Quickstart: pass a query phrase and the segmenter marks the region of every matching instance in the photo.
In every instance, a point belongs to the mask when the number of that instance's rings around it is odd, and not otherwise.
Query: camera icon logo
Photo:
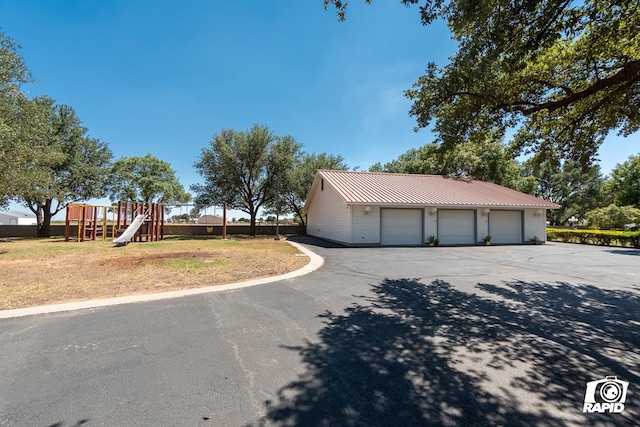
[[[629,383],[625,381],[620,380],[615,376],[608,376],[603,379],[589,382],[587,384],[583,409],[584,413],[620,413],[624,411],[624,405],[626,398]]]

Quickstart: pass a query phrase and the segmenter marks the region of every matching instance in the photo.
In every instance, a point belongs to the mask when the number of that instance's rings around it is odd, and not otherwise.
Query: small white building
[[[0,225],[37,225],[37,219],[35,215],[31,213],[26,213],[13,210],[9,210],[5,211],[0,211]]]
[[[559,205],[495,184],[469,178],[432,175],[399,174],[324,170],[319,170],[316,174],[305,205],[307,216],[307,234],[349,245],[416,246],[425,244],[430,237],[439,239],[439,245],[467,245],[482,244],[486,236],[491,236],[491,244],[518,244],[527,243],[534,238],[539,241],[546,241],[546,209],[558,209]]]

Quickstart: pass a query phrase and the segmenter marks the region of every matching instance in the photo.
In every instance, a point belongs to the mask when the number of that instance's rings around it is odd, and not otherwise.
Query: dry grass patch
[[[170,238],[159,242],[130,244],[125,247],[115,248],[111,242],[65,242],[58,239],[0,239],[0,310],[26,307],[54,303],[201,287],[231,283],[249,279],[283,274],[300,268],[308,262],[308,258],[297,256],[298,250],[285,242],[266,238],[222,240],[218,239],[180,239]]]

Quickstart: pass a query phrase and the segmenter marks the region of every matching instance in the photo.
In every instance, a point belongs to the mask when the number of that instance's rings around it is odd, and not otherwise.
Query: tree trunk
[[[300,222],[302,226],[306,226],[306,222],[303,215],[304,215],[303,210],[301,209],[296,209],[296,213],[300,220]]]
[[[256,212],[252,212],[250,216],[250,234],[252,237],[256,237],[256,214],[257,216]]]
[[[38,226],[37,235],[39,237],[51,237],[51,222],[52,214],[50,208],[51,202],[47,200],[45,206],[39,206],[39,210],[40,210],[42,214],[40,219],[42,219],[38,222]]]

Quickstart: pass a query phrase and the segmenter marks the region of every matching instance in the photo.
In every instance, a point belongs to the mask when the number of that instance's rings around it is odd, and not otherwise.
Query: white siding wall
[[[9,214],[4,213],[0,213],[0,225],[36,225],[37,221],[35,217],[20,217]]]
[[[319,185],[313,197],[314,197],[313,203],[310,204],[307,214],[307,234],[318,237],[345,243],[350,243],[351,237],[350,229],[351,221],[351,213],[349,208],[343,200],[331,186],[325,180],[324,187],[324,191]]]
[[[430,236],[434,236],[437,237],[437,211],[432,214],[431,213],[432,208],[427,206],[424,210],[423,218],[424,216],[424,234],[423,241],[424,243],[428,242]]]
[[[37,225],[37,219],[35,218],[30,218],[26,217],[28,218],[19,218],[12,220],[11,224],[24,225]]]
[[[380,208],[376,206],[371,206],[370,212],[365,212],[365,206],[351,206],[351,243],[355,245],[362,244],[371,245],[380,243]]]
[[[524,233],[525,243],[534,237],[538,237],[538,240],[546,241],[546,210],[542,209],[525,209],[524,212]],[[541,210],[542,214],[538,216],[535,216],[539,210]]]
[[[476,242],[483,242],[485,237],[489,234],[489,215],[483,215],[485,208],[480,208],[476,210],[476,227],[477,233],[476,238]]]

